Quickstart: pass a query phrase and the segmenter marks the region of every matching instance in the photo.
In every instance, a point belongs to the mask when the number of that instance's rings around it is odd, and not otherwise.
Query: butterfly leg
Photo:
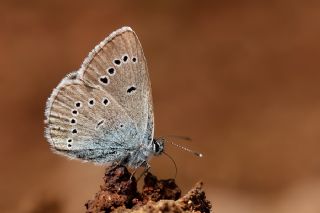
[[[109,167],[109,171],[116,169],[117,167],[121,165],[121,163],[119,162],[115,162],[117,163],[112,163]]]
[[[145,162],[143,163],[144,165],[144,170],[141,174],[137,179],[137,183],[142,177],[143,176],[148,173],[151,168],[150,164],[149,164]]]
[[[115,169],[120,166],[125,166],[127,161],[127,158],[121,160],[120,161],[114,162],[110,165],[109,169],[110,171]]]
[[[130,178],[130,182],[132,180],[132,176],[133,178],[137,170],[136,168],[131,174]]]

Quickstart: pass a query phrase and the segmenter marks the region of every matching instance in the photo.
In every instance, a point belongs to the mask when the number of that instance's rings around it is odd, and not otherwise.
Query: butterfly
[[[79,70],[66,75],[54,90],[47,101],[45,113],[45,136],[54,152],[68,157],[98,164],[119,164],[135,168],[142,167],[150,167],[148,162],[150,157],[160,155],[164,149],[164,139],[154,139],[154,119],[151,86],[146,60],[139,40],[135,32],[129,27],[123,27],[113,32],[95,47],[84,60]]]

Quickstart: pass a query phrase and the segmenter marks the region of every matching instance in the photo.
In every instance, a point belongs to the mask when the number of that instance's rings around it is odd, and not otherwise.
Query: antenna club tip
[[[203,154],[201,153],[195,153],[195,155],[201,158],[202,156],[203,158]]]

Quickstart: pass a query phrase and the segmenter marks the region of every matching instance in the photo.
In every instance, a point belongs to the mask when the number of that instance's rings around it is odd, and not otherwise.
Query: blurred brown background
[[[1,68],[0,87],[1,94],[0,117],[1,140],[0,159],[0,212],[40,212],[44,209],[51,209],[55,212],[83,212],[85,201],[93,197],[101,182],[104,168],[67,159],[52,153],[43,136],[44,107],[47,98],[65,74],[78,68],[91,49],[113,30],[125,25],[131,26],[137,33],[143,46],[148,63],[153,88],[156,122],[156,135],[187,135],[193,138],[193,142],[176,142],[204,153],[206,157],[199,159],[168,144],[167,151],[174,157],[179,169],[177,181],[184,191],[189,190],[198,179],[204,180],[208,198],[213,202],[215,212],[223,213],[232,212],[320,212],[320,153],[320,2],[280,0],[276,1],[169,1],[126,1],[86,0],[70,1],[57,0],[45,1],[0,1],[0,64]],[[152,160],[152,171],[163,179],[174,176],[174,166],[167,157],[163,156]]]

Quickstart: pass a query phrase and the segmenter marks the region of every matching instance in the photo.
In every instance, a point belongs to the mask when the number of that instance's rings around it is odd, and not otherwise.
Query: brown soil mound
[[[144,185],[141,193],[137,191],[137,182],[134,176],[131,175],[125,166],[118,166],[111,169],[107,169],[104,178],[104,185],[100,185],[100,191],[96,193],[94,200],[89,200],[85,205],[87,209],[87,213],[100,212],[173,212],[177,213],[182,212],[210,212],[211,208],[211,203],[206,198],[204,191],[203,191],[201,182],[197,183],[187,194],[181,197],[181,190],[176,184],[174,179],[158,180],[156,176],[154,176],[148,172],[144,179]]]

